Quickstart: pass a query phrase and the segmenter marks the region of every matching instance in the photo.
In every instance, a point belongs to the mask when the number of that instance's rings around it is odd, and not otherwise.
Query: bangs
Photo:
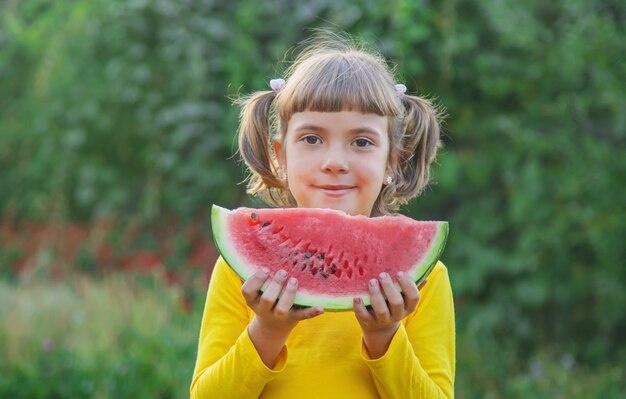
[[[294,73],[288,77],[286,85],[277,100],[277,112],[281,121],[287,122],[294,113],[306,111],[335,112],[346,110],[377,114],[383,116],[398,116],[402,114],[402,105],[396,93],[393,80],[383,61],[368,54],[353,52],[344,53],[334,52],[328,52],[309,57],[299,58],[289,70]]]

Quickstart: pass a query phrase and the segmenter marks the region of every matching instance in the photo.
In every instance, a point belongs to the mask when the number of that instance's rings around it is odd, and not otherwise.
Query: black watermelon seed
[[[306,258],[309,258],[313,255],[309,252],[306,252],[305,255]]]
[[[326,279],[329,277],[329,273],[327,272],[322,272],[322,276]]]
[[[317,256],[319,260],[323,260],[324,258],[325,257],[321,254],[318,254]]]
[[[309,268],[312,269],[313,269],[314,265],[312,261],[309,265]]]
[[[331,267],[330,271],[332,274],[336,273],[337,269],[335,264],[332,264]]]
[[[298,262],[299,261],[295,260],[293,262],[293,266],[296,266]]]
[[[266,227],[270,225],[270,223],[271,222],[267,221],[263,223],[262,226],[262,227]]]
[[[258,217],[256,213],[252,213],[251,216],[252,220],[256,220],[255,221],[259,218]]]
[[[303,264],[301,268],[301,271],[304,271],[306,269],[307,265],[305,264]]]

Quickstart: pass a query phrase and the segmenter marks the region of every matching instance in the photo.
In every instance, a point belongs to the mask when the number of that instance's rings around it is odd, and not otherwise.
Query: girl
[[[191,398],[453,398],[455,365],[454,307],[446,266],[438,262],[424,287],[418,287],[406,275],[390,276],[384,273],[369,285],[372,307],[369,311],[358,298],[354,299],[354,312],[325,312],[320,308],[291,309],[299,282],[284,271],[271,275],[263,269],[245,283],[219,258],[210,281],[200,334],[198,355],[191,387]],[[438,113],[426,99],[405,94],[406,87],[395,82],[383,59],[348,42],[335,39],[310,43],[291,66],[285,79],[271,80],[272,90],[257,92],[242,100],[239,135],[240,152],[251,173],[248,192],[259,195],[273,206],[331,208],[355,215],[375,216],[389,214],[418,194],[428,182],[430,166],[439,145]],[[261,295],[259,290],[266,281],[269,285]],[[395,288],[393,280],[399,281],[401,291]]]

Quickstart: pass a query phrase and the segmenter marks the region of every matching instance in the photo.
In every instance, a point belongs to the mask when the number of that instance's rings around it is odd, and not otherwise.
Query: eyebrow
[[[348,130],[350,134],[356,134],[365,132],[380,137],[381,133],[377,130],[366,126],[363,126]],[[315,125],[311,124],[302,124],[304,125],[297,126],[295,130],[297,131],[304,130],[310,130],[318,132],[323,132],[327,130],[320,126]]]

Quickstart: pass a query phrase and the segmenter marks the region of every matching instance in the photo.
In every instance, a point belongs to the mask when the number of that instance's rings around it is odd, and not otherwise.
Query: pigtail
[[[400,146],[395,170],[397,183],[393,185],[394,192],[393,196],[398,205],[403,204],[421,193],[428,183],[430,175],[430,165],[435,160],[437,151],[441,147],[440,136],[440,122],[443,118],[443,113],[428,100],[421,97],[404,95],[402,101],[405,111],[403,127],[400,140],[398,142]]]
[[[251,172],[247,179],[247,192],[252,195],[257,194],[270,204],[280,206],[284,203],[280,200],[284,197],[285,185],[278,177],[278,165],[271,148],[271,121],[272,103],[277,95],[272,91],[256,92],[247,97],[236,101],[242,108],[240,114],[238,136],[240,155]]]

